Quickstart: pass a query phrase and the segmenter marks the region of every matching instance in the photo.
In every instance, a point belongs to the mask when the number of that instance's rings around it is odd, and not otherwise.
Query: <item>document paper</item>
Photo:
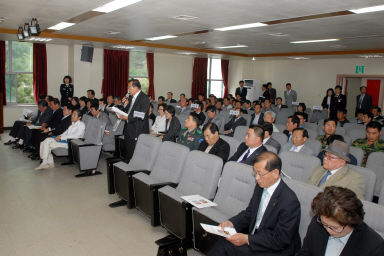
[[[191,204],[195,207],[199,208],[199,209],[208,207],[217,206],[217,204],[199,195],[191,195],[189,196],[182,196],[181,198]]]
[[[224,230],[219,226],[215,226],[201,223],[200,224],[206,232],[220,236],[224,237],[226,238],[236,234],[237,233],[235,229],[234,228],[226,227],[225,226]]]

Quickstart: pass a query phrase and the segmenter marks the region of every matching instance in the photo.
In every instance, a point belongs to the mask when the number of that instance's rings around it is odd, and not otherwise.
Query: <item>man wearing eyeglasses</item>
[[[248,207],[237,215],[220,224],[220,228],[231,227],[235,229],[238,233],[225,239],[220,239],[208,254],[209,256],[240,255],[275,255],[283,256],[294,255],[300,249],[301,243],[300,237],[298,231],[300,220],[300,204],[295,193],[288,187],[280,177],[282,163],[280,158],[275,154],[271,152],[264,152],[257,156],[254,165],[254,174],[257,184]]]
[[[346,164],[351,161],[348,156],[349,152],[349,146],[347,143],[337,140],[336,140],[325,149],[326,152],[323,159],[323,166],[316,168],[313,172],[308,182],[308,183],[319,187],[323,189],[328,186],[338,186],[347,188],[353,191],[360,199],[364,199],[365,189],[365,181],[363,177]]]

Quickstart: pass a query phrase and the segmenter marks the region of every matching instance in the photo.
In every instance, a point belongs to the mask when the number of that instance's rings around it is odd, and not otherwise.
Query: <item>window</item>
[[[213,94],[218,98],[222,98],[224,94],[224,86],[222,78],[221,63],[221,59],[216,59],[210,58],[208,59],[207,74],[207,91],[208,95],[206,96],[209,96],[209,94]]]
[[[147,93],[149,85],[148,73],[147,66],[146,54],[145,52],[141,52],[131,51],[130,54],[130,62],[129,66],[130,72],[129,71],[130,78],[134,78],[139,80],[142,88],[143,93]]]
[[[35,104],[33,92],[33,44],[31,43],[14,41],[6,41],[6,92],[7,102],[11,103],[22,104]]]

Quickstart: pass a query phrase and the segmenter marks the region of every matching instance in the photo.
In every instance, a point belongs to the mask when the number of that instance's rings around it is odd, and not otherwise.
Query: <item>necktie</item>
[[[297,150],[297,147],[295,146],[293,146],[291,151],[294,152],[298,151]]]
[[[359,108],[361,108],[362,107],[363,95],[360,95],[359,102]]]
[[[242,163],[245,162],[249,155],[250,151],[250,149],[248,149],[243,157],[240,162]]]
[[[256,230],[260,225],[262,219],[265,211],[267,207],[267,200],[266,200],[269,194],[267,190],[265,189],[264,189],[260,202],[260,203],[258,211],[255,225],[251,233],[252,234],[254,234]]]
[[[328,171],[326,173],[320,181],[318,185],[318,187],[321,187],[326,181],[328,176],[332,174],[330,173],[332,172]]]
[[[128,112],[128,117],[132,109],[135,102],[135,97],[132,97],[130,105]]]

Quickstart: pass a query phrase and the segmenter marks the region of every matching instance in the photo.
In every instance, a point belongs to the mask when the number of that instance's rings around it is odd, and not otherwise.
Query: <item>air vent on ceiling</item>
[[[197,19],[198,17],[186,15],[180,15],[173,17],[174,19],[183,20],[188,20]]]

